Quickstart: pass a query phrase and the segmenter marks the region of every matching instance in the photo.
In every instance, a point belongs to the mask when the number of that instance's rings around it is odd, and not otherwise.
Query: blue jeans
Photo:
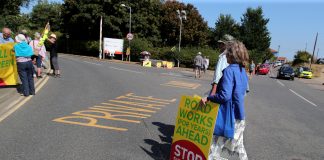
[[[22,92],[24,96],[35,95],[35,89],[33,75],[33,66],[32,61],[27,61],[29,62],[17,62],[18,73],[22,83]]]

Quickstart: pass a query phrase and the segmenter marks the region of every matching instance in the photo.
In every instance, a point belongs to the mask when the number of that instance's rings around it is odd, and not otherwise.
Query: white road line
[[[132,70],[125,69],[113,67],[109,67],[112,69],[124,71],[136,73],[143,74],[145,73],[141,72],[140,72]]]
[[[289,89],[290,91],[302,99],[306,101],[316,107],[317,107],[317,105],[310,101],[305,98],[291,89]]]
[[[88,61],[82,61],[89,64],[93,64],[96,65],[101,66],[102,64],[90,62]]]
[[[281,82],[278,80],[277,79],[277,83],[278,83],[282,86],[284,87],[285,85]]]

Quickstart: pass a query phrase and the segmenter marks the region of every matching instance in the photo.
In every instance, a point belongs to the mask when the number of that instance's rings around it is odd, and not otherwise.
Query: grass
[[[324,65],[316,64],[312,64],[312,69],[314,78],[315,77],[320,77],[321,75],[321,73],[324,67]]]

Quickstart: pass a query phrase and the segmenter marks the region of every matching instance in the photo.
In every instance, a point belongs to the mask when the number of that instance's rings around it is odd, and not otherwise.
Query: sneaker
[[[36,78],[37,77],[36,74],[33,74],[33,77]]]

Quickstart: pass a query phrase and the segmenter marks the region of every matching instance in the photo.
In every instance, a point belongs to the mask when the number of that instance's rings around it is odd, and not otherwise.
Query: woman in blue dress
[[[214,132],[213,139],[209,156],[208,160],[218,160],[227,159],[223,157],[225,156],[237,154],[240,160],[246,160],[248,159],[245,148],[243,142],[243,134],[245,127],[244,95],[246,94],[248,82],[248,77],[244,68],[249,60],[249,58],[247,50],[243,43],[238,41],[234,41],[227,44],[227,51],[226,55],[229,66],[223,70],[223,75],[218,85],[217,89],[216,94],[204,98],[200,101],[204,104],[208,101],[210,101],[221,104],[220,105]]]

